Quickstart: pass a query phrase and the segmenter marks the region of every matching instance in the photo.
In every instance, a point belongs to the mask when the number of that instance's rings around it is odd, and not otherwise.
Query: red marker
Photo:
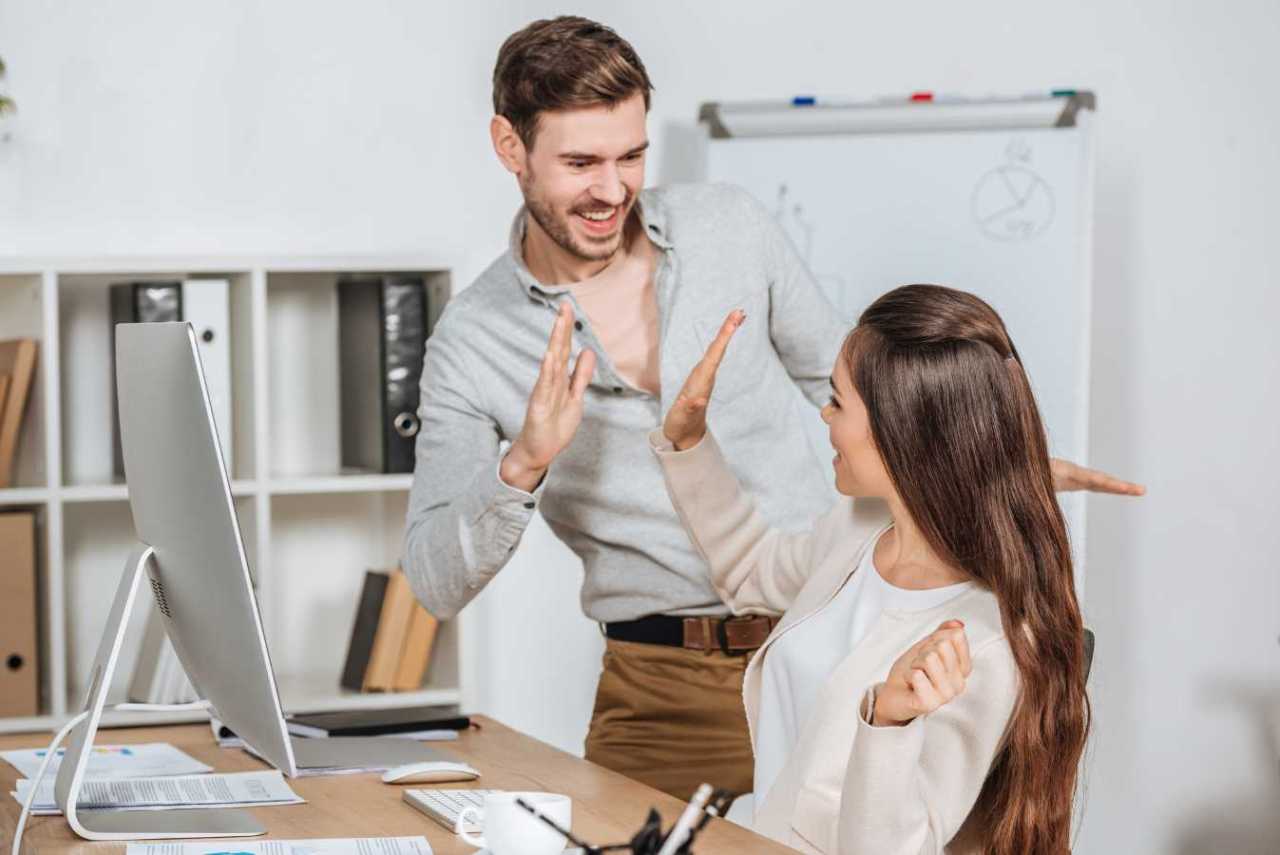
[[[934,99],[933,93],[928,91],[919,91],[911,94],[909,100],[912,102],[918,102],[922,103],[927,102],[932,102]]]

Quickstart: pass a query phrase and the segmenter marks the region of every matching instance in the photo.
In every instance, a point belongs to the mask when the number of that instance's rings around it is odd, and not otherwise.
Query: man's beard
[[[532,217],[548,236],[567,253],[583,261],[605,261],[611,259],[616,253],[621,244],[621,236],[624,230],[620,228],[610,240],[614,243],[607,248],[585,245],[575,240],[568,221],[569,217],[575,216],[576,207],[563,217],[531,190],[533,183],[531,175],[524,194],[526,207]],[[626,197],[620,207],[620,221],[625,227],[626,219],[630,213],[633,197],[628,189]]]

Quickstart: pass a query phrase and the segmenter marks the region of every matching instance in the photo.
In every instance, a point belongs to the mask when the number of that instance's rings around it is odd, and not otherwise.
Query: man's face
[[[541,114],[532,149],[526,151],[525,168],[518,177],[528,210],[541,229],[566,252],[584,261],[606,261],[621,247],[625,222],[644,183],[645,151],[648,145],[644,99],[638,94],[616,105],[547,112]]]

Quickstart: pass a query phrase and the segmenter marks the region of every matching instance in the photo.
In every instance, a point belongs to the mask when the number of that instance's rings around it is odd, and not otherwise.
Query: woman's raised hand
[[[914,718],[934,711],[963,693],[966,679],[971,672],[971,661],[963,623],[958,620],[950,620],[941,624],[938,629],[911,647],[896,660],[885,681],[875,693],[875,705],[871,719],[874,726],[905,725]]]
[[[713,390],[718,369],[733,335],[745,320],[746,316],[742,310],[733,310],[726,319],[701,360],[694,367],[665,418],[663,426],[664,435],[677,450],[684,450],[697,444],[706,433],[706,410]]]

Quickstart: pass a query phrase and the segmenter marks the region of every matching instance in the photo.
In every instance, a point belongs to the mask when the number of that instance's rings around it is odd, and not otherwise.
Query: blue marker
[[[816,98],[813,96],[797,96],[792,99],[792,106],[796,107],[809,106],[816,106]]]

